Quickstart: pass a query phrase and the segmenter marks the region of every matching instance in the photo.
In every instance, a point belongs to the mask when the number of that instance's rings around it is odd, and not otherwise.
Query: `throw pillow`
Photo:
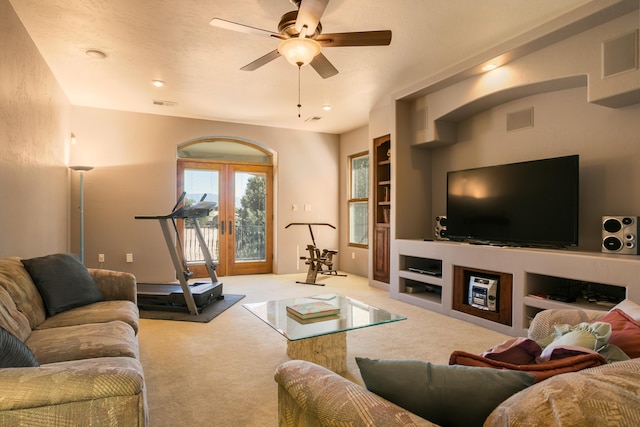
[[[24,266],[36,285],[44,301],[49,316],[74,308],[103,300],[103,296],[88,270],[74,254],[54,254],[41,257],[22,260]]]
[[[627,315],[635,320],[640,322],[640,305],[628,299],[625,299],[614,307],[611,310],[618,309],[626,313]]]
[[[582,349],[587,349],[597,353],[602,348],[607,345],[611,332],[611,324],[604,322],[598,321],[591,324],[584,322],[577,325],[561,324],[554,326],[554,334],[547,338],[538,342],[544,349],[539,358],[539,361],[545,361],[564,357],[578,353],[583,352]]]
[[[531,385],[537,377],[526,372],[454,365],[439,365],[417,360],[385,360],[362,358],[355,358],[367,389],[407,410],[432,422],[444,426],[481,426],[489,414],[502,402],[514,394]]]
[[[24,343],[0,326],[0,368],[33,367],[39,366],[39,364],[32,352]]]
[[[640,357],[640,323],[635,320],[626,312],[619,309],[613,309],[597,321],[611,324],[612,333],[609,339],[609,343],[617,346],[631,358],[635,358]]]

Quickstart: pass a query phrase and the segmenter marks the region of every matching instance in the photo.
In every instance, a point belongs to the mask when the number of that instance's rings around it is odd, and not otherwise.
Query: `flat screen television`
[[[578,240],[579,166],[579,155],[561,157],[447,172],[447,236],[452,240],[491,244],[523,246],[558,247],[577,246]]]

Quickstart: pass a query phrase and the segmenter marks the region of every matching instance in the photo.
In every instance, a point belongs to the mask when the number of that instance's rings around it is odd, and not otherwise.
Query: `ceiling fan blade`
[[[390,44],[392,36],[392,32],[389,30],[381,30],[379,31],[351,32],[345,33],[321,34],[314,39],[324,47],[335,47],[358,46],[381,46]]]
[[[218,18],[212,18],[209,24],[212,26],[229,30],[240,32],[247,34],[252,34],[261,36],[265,36],[279,38],[284,38],[281,34],[249,26]]]
[[[324,79],[331,77],[337,74],[339,72],[324,55],[320,53],[312,60],[310,64],[319,75]]]
[[[272,51],[252,62],[248,64],[241,68],[241,70],[246,71],[253,71],[262,66],[278,58],[280,54],[277,49]]]
[[[306,34],[310,35],[314,33],[319,22],[328,4],[329,0],[301,0],[299,9],[295,25],[296,30],[300,33],[304,25],[308,28]]]

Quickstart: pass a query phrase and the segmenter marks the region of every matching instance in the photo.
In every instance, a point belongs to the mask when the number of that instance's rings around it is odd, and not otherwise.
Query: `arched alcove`
[[[273,234],[273,169],[276,152],[255,142],[231,137],[203,137],[177,145],[177,193],[187,192],[184,202],[188,204],[203,200],[215,203],[207,218],[199,218],[199,223],[220,276],[229,275],[267,273],[272,272],[274,239]],[[207,273],[197,237],[187,222],[178,225],[185,260],[196,277],[206,277]]]

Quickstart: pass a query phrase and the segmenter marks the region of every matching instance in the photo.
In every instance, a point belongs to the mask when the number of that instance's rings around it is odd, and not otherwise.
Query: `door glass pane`
[[[367,202],[351,202],[349,205],[349,217],[351,222],[349,227],[350,235],[349,243],[359,244],[364,245],[368,245],[368,207]]]
[[[219,171],[215,170],[189,169],[184,169],[184,190],[187,193],[185,197],[184,204],[186,206],[199,202],[205,193],[207,197],[203,200],[214,202],[216,204],[207,217],[196,218],[199,223],[202,233],[210,253],[213,261],[218,262],[219,258],[218,220],[219,214]],[[193,224],[193,219],[186,219],[184,227],[184,238],[183,245],[185,257],[188,263],[201,263],[205,262],[204,256],[197,238],[196,231]]]
[[[266,261],[266,174],[262,173],[242,172],[235,172],[234,178],[235,194],[235,262],[253,262]]]

